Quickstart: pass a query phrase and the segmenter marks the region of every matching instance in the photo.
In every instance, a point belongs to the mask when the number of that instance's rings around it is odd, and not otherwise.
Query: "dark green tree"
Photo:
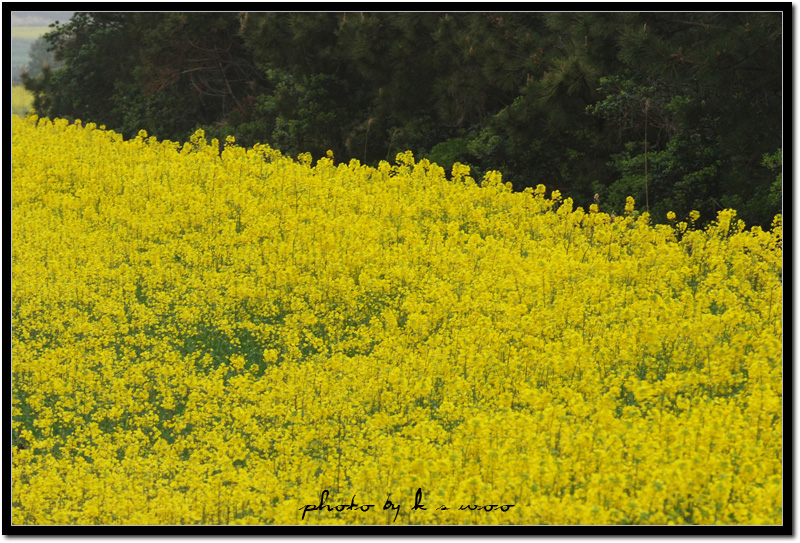
[[[40,114],[95,121],[133,136],[141,128],[162,138],[185,139],[199,126],[211,137],[234,135],[241,145],[266,142],[291,155],[309,151],[318,156],[331,149],[339,160],[357,159],[373,164],[408,149],[448,168],[456,161],[469,164],[477,178],[489,169],[500,170],[517,190],[541,184],[573,197],[578,205],[588,205],[599,192],[603,210],[621,212],[628,195],[660,221],[668,210],[684,214],[695,208],[709,221],[721,207],[734,207],[749,224],[768,225],[781,206],[772,157],[782,146],[782,14],[775,13],[399,13],[78,13],[67,25],[59,25],[45,38],[65,67],[25,78]]]
[[[35,95],[34,107],[41,115],[96,121],[130,136],[143,129],[161,138],[184,139],[197,127],[206,124],[223,124],[230,121],[244,122],[252,110],[263,77],[253,62],[239,35],[240,25],[238,14],[232,13],[76,13],[68,23],[58,26],[44,37],[65,67],[37,78],[29,76],[24,83]]]
[[[119,127],[121,119],[114,112],[114,89],[119,81],[127,79],[136,65],[133,45],[129,38],[128,25],[131,15],[108,13],[99,14],[76,13],[68,23],[56,25],[44,38],[55,53],[57,60],[65,64],[58,72],[50,70],[36,78],[29,75],[23,76],[23,83],[34,95],[34,108],[40,115],[93,121]]]
[[[199,126],[237,125],[250,121],[256,97],[263,89],[264,77],[252,60],[252,56],[239,35],[240,23],[237,13],[136,13],[133,18],[133,27],[138,48],[138,61],[131,81],[117,86],[115,98],[116,110],[123,119],[122,129],[127,133],[133,133],[143,127],[160,136],[175,139],[184,139]]]
[[[723,207],[735,207],[746,222],[767,225],[779,208],[770,202],[769,191],[773,178],[762,164],[762,156],[780,147],[782,139],[781,14],[776,13],[641,14],[641,25],[632,25],[619,41],[619,56],[626,70],[620,77],[606,80],[602,92],[606,97],[589,111],[605,119],[624,133],[626,150],[614,159],[614,167],[622,177],[610,185],[612,197],[620,206],[624,198],[622,192],[635,189],[636,201],[645,202],[645,187],[652,187],[659,219],[668,208],[682,214],[696,208],[708,221]]]

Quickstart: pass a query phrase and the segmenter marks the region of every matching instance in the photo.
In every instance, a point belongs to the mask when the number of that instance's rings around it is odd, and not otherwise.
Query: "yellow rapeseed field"
[[[12,114],[23,116],[30,110],[33,104],[33,94],[21,85],[16,85],[12,87]]]
[[[183,146],[141,134],[130,142],[100,126],[13,117],[12,244],[13,524],[782,524],[782,225],[778,216],[770,231],[746,227],[727,209],[707,229],[696,227],[697,214],[657,226],[629,200],[626,212],[613,218],[595,204],[585,209],[543,187],[514,194],[495,171],[476,181],[457,163],[449,180],[442,168],[406,153],[375,168],[302,155],[293,160],[264,145],[241,149],[230,137],[222,152],[199,131]]]

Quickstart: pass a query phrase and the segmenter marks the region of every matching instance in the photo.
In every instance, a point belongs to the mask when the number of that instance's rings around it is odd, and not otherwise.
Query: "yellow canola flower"
[[[727,209],[704,231],[689,224],[653,225],[632,207],[614,221],[593,204],[588,213],[543,184],[521,193],[510,192],[496,171],[475,183],[466,165],[454,165],[451,173],[406,151],[376,168],[303,154],[295,160],[263,144],[244,150],[230,137],[222,147],[199,131],[184,145],[158,140],[143,131],[131,141],[95,125],[30,117],[12,120],[12,523],[17,524],[773,524],[783,523],[782,222],[778,216],[771,229],[744,228]],[[303,511],[326,491],[328,509]],[[337,508],[354,500],[369,510]],[[413,509],[419,488],[426,509]],[[400,508],[383,510],[387,498]]]
[[[633,198],[634,197],[629,196],[626,198],[625,213],[628,214],[633,213],[635,206],[635,202]]]

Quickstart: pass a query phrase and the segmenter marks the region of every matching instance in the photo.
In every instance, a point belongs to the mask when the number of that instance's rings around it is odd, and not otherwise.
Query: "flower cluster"
[[[769,231],[744,226],[729,209],[703,231],[688,225],[652,225],[630,198],[624,216],[610,217],[595,204],[587,211],[543,186],[514,194],[495,171],[477,182],[457,163],[449,180],[441,167],[405,153],[375,168],[302,155],[294,160],[262,144],[248,149],[207,140],[200,131],[183,146],[141,134],[130,141],[100,127],[32,117],[13,120],[12,225],[13,524],[380,524],[774,524],[782,522],[782,250],[780,217]],[[349,503],[352,496],[380,504],[390,491],[394,501],[413,504],[416,489],[423,488],[430,507],[424,512],[405,507],[398,516],[302,511],[327,488],[331,503]],[[506,511],[439,510],[438,504],[515,504]]]

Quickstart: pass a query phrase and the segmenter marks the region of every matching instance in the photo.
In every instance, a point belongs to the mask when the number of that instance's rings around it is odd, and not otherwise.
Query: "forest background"
[[[495,169],[518,190],[543,184],[586,206],[598,200],[602,211],[622,213],[628,195],[657,222],[666,222],[668,210],[686,218],[693,209],[701,213],[701,223],[713,220],[720,209],[733,208],[747,224],[767,226],[782,209],[783,17],[782,11],[696,13],[389,13],[90,13],[76,12],[67,22],[56,24],[30,47],[28,66],[19,75],[38,115],[94,122],[133,138],[142,129],[159,138],[185,142],[199,127],[221,142],[231,135],[244,147],[260,141],[291,155],[307,152],[318,158],[331,149],[337,162],[355,159],[372,166],[407,149],[448,169],[456,162],[469,165],[475,178]]]

